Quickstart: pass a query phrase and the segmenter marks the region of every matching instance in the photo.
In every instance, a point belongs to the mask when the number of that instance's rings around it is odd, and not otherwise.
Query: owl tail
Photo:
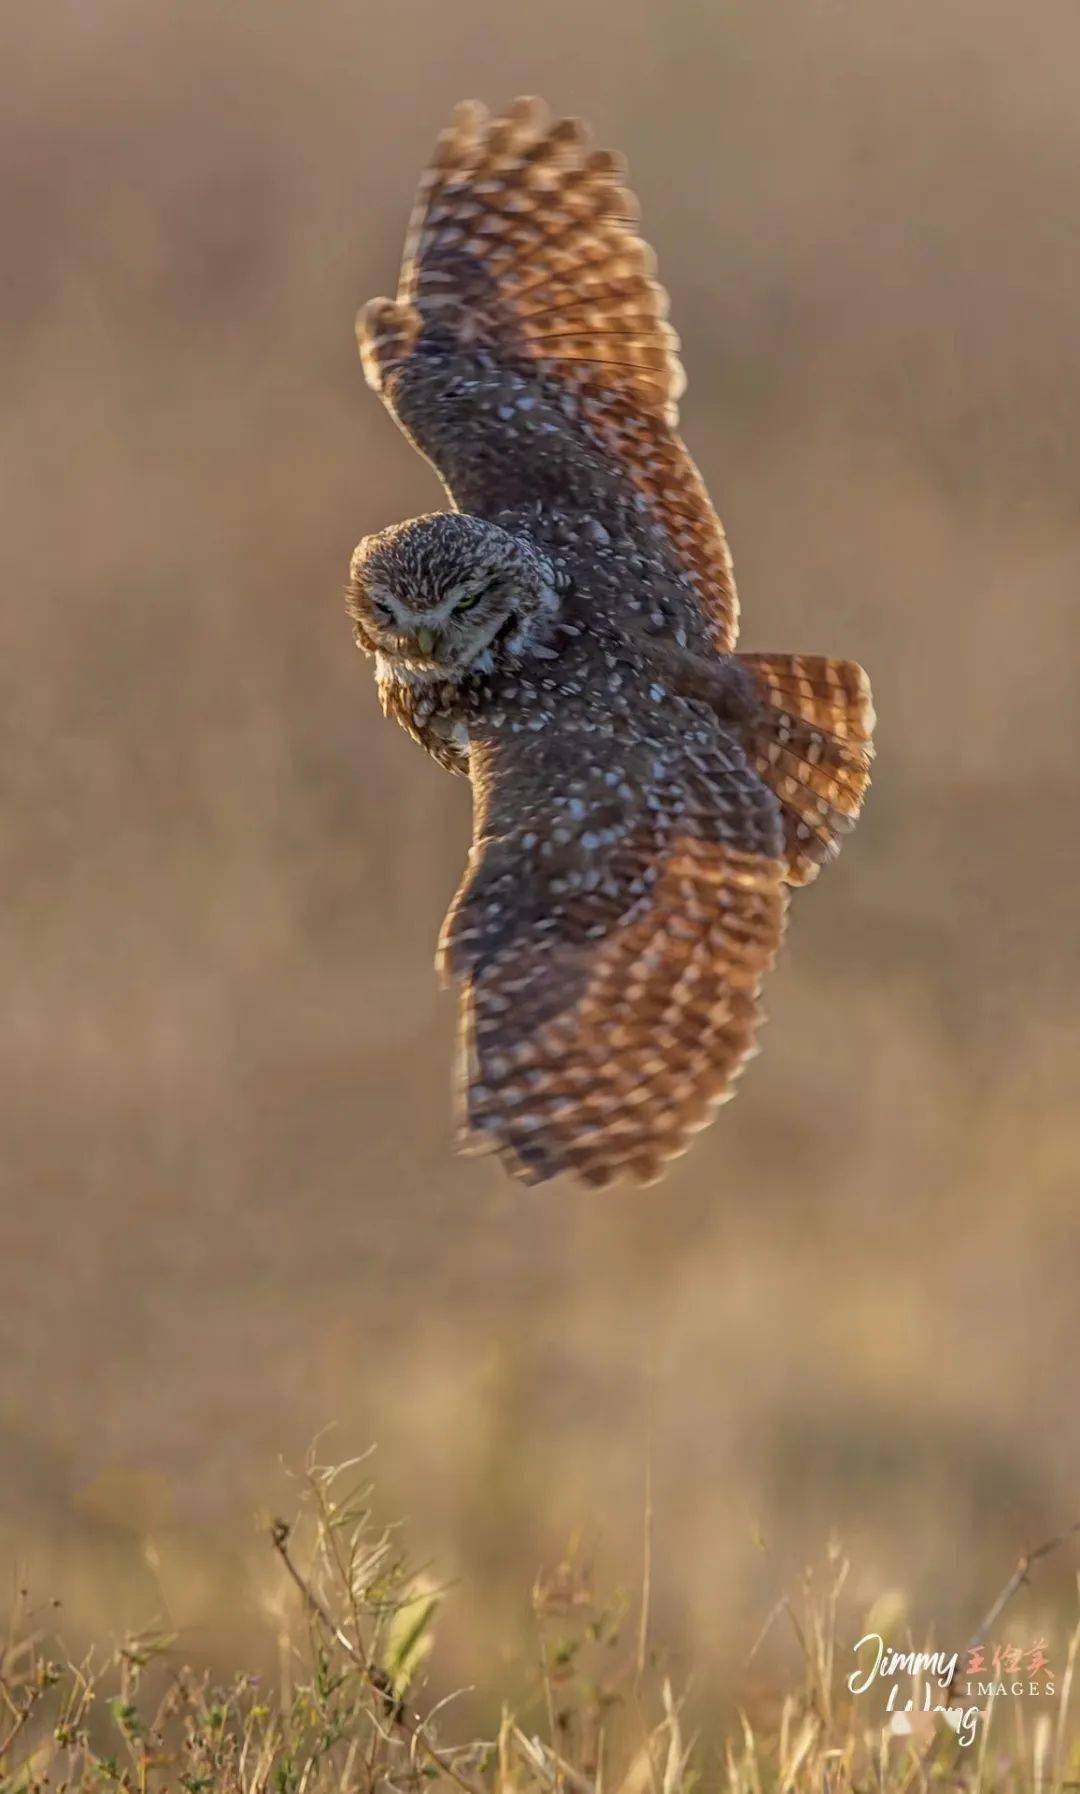
[[[763,702],[744,734],[756,770],[781,801],[789,884],[807,884],[839,850],[842,835],[855,826],[869,781],[875,717],[867,674],[854,662],[823,657],[776,654],[739,654],[734,657],[754,677]]]

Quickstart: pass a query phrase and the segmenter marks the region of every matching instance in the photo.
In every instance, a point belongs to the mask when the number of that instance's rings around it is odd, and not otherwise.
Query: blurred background
[[[63,1599],[70,1640],[163,1614],[208,1665],[269,1652],[281,1578],[259,1529],[318,1428],[326,1458],[377,1446],[381,1505],[444,1577],[461,1579],[444,1626],[444,1675],[491,1690],[528,1641],[531,1578],[579,1531],[610,1586],[638,1580],[647,1463],[653,1463],[655,1635],[713,1696],[731,1690],[765,1612],[836,1530],[854,1559],[852,1613],[894,1590],[917,1632],[962,1644],[1022,1547],[1080,1516],[1076,886],[1080,145],[1073,1],[937,0],[907,7],[807,0],[549,0],[549,4],[62,0],[17,10],[4,29],[0,167],[5,191],[0,833],[2,1142],[0,1567]],[[764,1045],[735,1102],[658,1189],[631,1195],[517,1190],[490,1164],[453,1158],[448,1091],[454,1008],[431,974],[432,944],[467,845],[470,795],[383,721],[343,612],[347,556],[360,535],[440,503],[437,484],[365,389],[351,331],[357,304],[392,287],[415,180],[453,101],[539,90],[627,152],[686,351],[685,432],[730,530],[744,608],[744,646],[849,654],[871,669],[880,717],[876,780],[862,827],[818,885],[797,897]],[[1077,1562],[1065,1552],[1039,1578],[1060,1657]]]

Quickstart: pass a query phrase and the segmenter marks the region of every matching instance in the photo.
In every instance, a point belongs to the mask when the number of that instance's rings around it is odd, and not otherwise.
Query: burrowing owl
[[[539,103],[523,99],[491,123],[478,105],[460,107],[423,180],[409,232],[397,300],[373,299],[357,320],[366,375],[414,445],[437,469],[455,509],[399,524],[361,542],[352,559],[348,601],[359,646],[373,656],[381,703],[443,766],[471,777],[476,827],[469,865],[442,931],[438,964],[460,985],[462,1120],[468,1143],[493,1147],[514,1174],[534,1182],[568,1171],[593,1184],[651,1179],[709,1117],[754,1048],[760,984],[781,943],[788,887],[812,879],[857,817],[868,781],[873,719],[868,679],[854,663],[821,657],[735,653],[738,607],[724,532],[677,430],[678,346],[617,158],[588,148],[579,122],[550,123]]]

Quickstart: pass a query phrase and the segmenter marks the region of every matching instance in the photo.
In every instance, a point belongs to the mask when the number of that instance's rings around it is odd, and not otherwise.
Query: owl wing
[[[565,1171],[598,1186],[624,1175],[645,1183],[690,1143],[755,1049],[761,979],[774,961],[782,936],[786,904],[781,820],[776,800],[747,767],[739,746],[718,730],[713,748],[690,751],[608,744],[615,765],[598,759],[594,743],[583,758],[580,736],[489,734],[471,749],[478,826],[469,868],[444,924],[439,961],[461,986],[460,1084],[466,1144],[495,1149],[511,1173],[535,1184]]]
[[[677,401],[685,383],[665,293],[654,278],[654,257],[635,229],[636,204],[623,185],[624,167],[610,152],[589,151],[579,121],[549,123],[539,102],[521,99],[492,123],[476,104],[459,107],[422,181],[407,240],[398,298],[372,300],[358,316],[358,335],[368,378],[422,453],[431,460],[458,507],[485,516],[534,499],[597,516],[617,512],[629,533],[660,544],[674,571],[683,575],[697,637],[729,652],[737,637],[738,607],[727,541],[703,482],[677,431]]]

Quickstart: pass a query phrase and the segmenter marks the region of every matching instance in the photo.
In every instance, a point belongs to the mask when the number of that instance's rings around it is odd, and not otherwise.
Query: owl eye
[[[380,600],[372,599],[371,604],[371,610],[374,617],[379,623],[388,623],[392,621],[392,613],[388,604]]]
[[[497,578],[493,578],[473,592],[462,598],[455,607],[455,611],[465,611],[473,608],[494,589],[499,582]]]

